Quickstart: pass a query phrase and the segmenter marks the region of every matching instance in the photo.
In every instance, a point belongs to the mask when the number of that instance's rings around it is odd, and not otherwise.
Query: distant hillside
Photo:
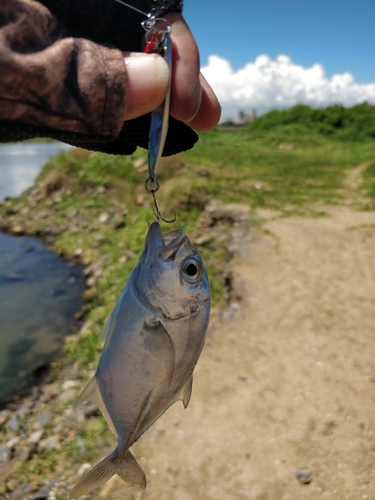
[[[375,138],[375,106],[365,103],[363,103],[350,108],[346,108],[340,105],[334,105],[324,108],[314,109],[307,105],[297,105],[289,109],[283,110],[273,110],[257,118],[248,124],[248,130],[255,133],[269,132],[278,133],[285,135],[305,135],[313,133],[320,134],[341,140],[359,141],[370,138]]]

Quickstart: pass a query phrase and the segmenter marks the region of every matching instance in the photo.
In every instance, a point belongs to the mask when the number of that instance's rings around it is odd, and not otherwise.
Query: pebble
[[[50,422],[52,417],[51,413],[47,411],[43,411],[38,417],[38,422],[45,425],[49,423]]]
[[[109,217],[110,217],[108,213],[103,213],[99,216],[98,221],[102,223],[106,223],[108,221]]]
[[[55,480],[39,489],[36,493],[29,497],[30,499],[31,500],[44,500],[48,498],[52,489],[58,481],[59,480]]]
[[[31,488],[29,483],[27,481],[26,483],[22,483],[19,487],[14,490],[11,496],[11,500],[23,500],[27,495],[30,491]]]
[[[2,425],[7,422],[12,415],[12,412],[8,410],[4,410],[0,412],[0,425]]]
[[[235,302],[234,302],[229,305],[229,306],[225,308],[222,314],[222,317],[224,321],[228,321],[232,320],[235,316],[237,312],[240,308],[240,304]]]
[[[65,390],[77,387],[80,385],[80,382],[79,382],[75,380],[67,380],[61,385],[62,390]]]
[[[59,442],[60,440],[58,435],[53,435],[39,441],[38,447],[38,451],[41,452],[50,450],[59,447]]]
[[[297,479],[303,484],[309,484],[312,480],[313,475],[313,471],[312,470],[305,467],[301,467],[296,470],[294,474]]]
[[[83,463],[78,470],[78,474],[77,472],[78,477],[81,477],[92,468],[92,465],[90,463],[86,462],[87,463]]]
[[[13,431],[17,431],[20,425],[20,420],[17,416],[13,415],[12,416],[6,423],[6,427],[10,430]]]
[[[77,395],[77,391],[73,388],[70,388],[65,390],[59,395],[58,400],[60,403],[64,403],[70,400],[71,400],[75,399]]]
[[[41,402],[47,402],[55,396],[60,392],[60,388],[58,384],[54,383],[53,383],[45,386],[44,385],[43,392],[43,397]]]
[[[21,438],[19,437],[21,436],[14,436],[14,437],[10,439],[7,443],[7,446],[11,449],[15,447],[19,442]]]
[[[9,464],[11,457],[11,450],[8,446],[4,445],[3,445],[1,446],[0,447],[0,467],[6,466]]]
[[[35,448],[33,447],[35,446],[30,446],[26,445],[26,446],[17,447],[16,451],[16,455],[19,460],[23,461],[27,461],[32,455]]]
[[[44,429],[40,429],[42,430],[37,430],[31,433],[28,438],[28,442],[31,444],[37,445],[41,439],[44,433]]]

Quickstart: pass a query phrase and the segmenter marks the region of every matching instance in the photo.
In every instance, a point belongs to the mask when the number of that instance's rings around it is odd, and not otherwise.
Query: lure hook
[[[166,223],[172,223],[176,221],[177,217],[175,210],[174,213],[174,218],[172,219],[165,219],[161,213],[159,204],[156,198],[156,193],[158,190],[160,186],[157,180],[150,177],[146,180],[145,185],[145,190],[152,194],[154,204],[153,211],[156,218],[159,223],[160,220]],[[154,187],[150,187],[150,183],[154,185]]]

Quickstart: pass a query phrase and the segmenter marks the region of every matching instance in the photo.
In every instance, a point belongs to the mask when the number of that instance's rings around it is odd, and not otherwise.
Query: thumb
[[[132,119],[140,116],[152,111],[163,102],[168,89],[169,75],[169,70],[166,62],[159,54],[129,53],[124,53],[124,60],[127,70],[127,101],[124,120]]]

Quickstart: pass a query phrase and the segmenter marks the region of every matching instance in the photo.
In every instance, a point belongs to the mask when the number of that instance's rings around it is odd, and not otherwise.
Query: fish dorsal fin
[[[84,389],[78,398],[75,404],[75,409],[82,403],[87,400],[91,401],[97,405],[103,415],[115,437],[118,438],[118,434],[116,430],[102,398],[96,375],[95,374]]]

